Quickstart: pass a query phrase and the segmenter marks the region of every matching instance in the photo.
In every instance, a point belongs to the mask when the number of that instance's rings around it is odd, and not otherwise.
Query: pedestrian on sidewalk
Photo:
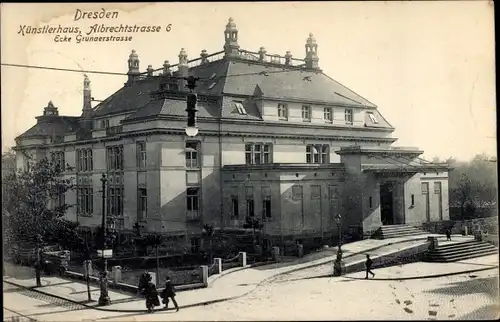
[[[447,241],[451,241],[451,230],[452,229],[448,228],[447,227],[446,234]]]
[[[138,288],[138,294],[145,294],[145,290],[147,286],[149,281],[153,279],[152,278],[148,271],[144,271],[142,275],[140,276]]]
[[[165,304],[165,310],[168,310],[169,298],[171,299],[175,307],[176,311],[179,311],[179,308],[175,298],[176,292],[175,294],[175,289],[172,283],[171,282],[170,277],[167,276],[165,279],[166,281],[165,287],[161,294],[162,300],[163,298],[163,304]]]
[[[145,289],[146,301],[146,307],[149,313],[153,312],[154,307],[160,305],[159,296],[158,292],[154,283],[152,283],[151,279],[153,278],[149,277],[148,283]]]
[[[371,259],[369,254],[366,254],[366,257],[367,259],[365,263],[366,271],[366,275],[365,279],[368,279],[368,275],[369,273],[373,276],[371,277],[375,277],[375,275],[372,271],[371,268],[373,264],[373,261]]]

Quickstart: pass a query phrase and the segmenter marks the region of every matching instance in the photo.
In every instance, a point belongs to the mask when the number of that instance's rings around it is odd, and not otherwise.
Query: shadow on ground
[[[490,304],[492,305],[486,305],[467,314],[460,317],[459,318],[458,320],[498,320],[500,317],[500,305]]]
[[[425,293],[430,293],[452,295],[458,295],[456,296],[475,294],[479,293],[483,293],[488,295],[494,298],[498,298],[499,294],[499,277],[495,276],[484,278],[478,278],[473,275],[468,275],[469,280],[448,284],[449,286],[439,288],[428,291]]]

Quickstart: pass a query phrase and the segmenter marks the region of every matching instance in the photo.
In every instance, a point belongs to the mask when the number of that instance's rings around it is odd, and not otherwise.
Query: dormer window
[[[345,109],[345,120],[346,124],[348,124],[352,125],[353,123],[353,110],[351,109]]]
[[[105,120],[101,120],[101,128],[104,129],[109,128],[109,119]]]
[[[302,121],[305,122],[310,122],[311,120],[311,106],[309,105],[303,105],[302,108]]]
[[[370,118],[370,119],[373,123],[378,124],[378,121],[376,117],[373,113],[367,113]]]
[[[242,102],[233,102],[236,108],[237,112],[241,115],[247,115],[247,112],[243,106]]]
[[[288,106],[285,104],[281,103],[279,104],[278,105],[278,119],[281,120],[288,120]]]
[[[216,79],[214,78],[218,75],[215,73],[213,73],[209,79],[211,80]]]
[[[212,89],[216,84],[216,82],[214,82],[210,84],[208,88],[208,89]]]

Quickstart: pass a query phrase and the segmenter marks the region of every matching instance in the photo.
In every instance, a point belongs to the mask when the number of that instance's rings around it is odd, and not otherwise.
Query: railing
[[[297,67],[301,67],[305,66],[305,60],[301,59],[294,58],[292,57],[288,58],[288,64],[287,61],[287,57],[282,56],[275,54],[267,54],[267,53],[263,55],[263,60],[260,59],[260,52],[254,52],[246,50],[239,50],[240,54],[242,58],[249,60],[256,61],[261,61],[269,63],[284,65]]]

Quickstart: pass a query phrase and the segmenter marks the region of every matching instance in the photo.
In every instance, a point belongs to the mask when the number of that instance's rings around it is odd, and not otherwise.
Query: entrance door
[[[390,183],[384,183],[380,185],[380,200],[381,216],[381,220],[383,225],[394,225],[393,206],[393,184],[389,182]]]

